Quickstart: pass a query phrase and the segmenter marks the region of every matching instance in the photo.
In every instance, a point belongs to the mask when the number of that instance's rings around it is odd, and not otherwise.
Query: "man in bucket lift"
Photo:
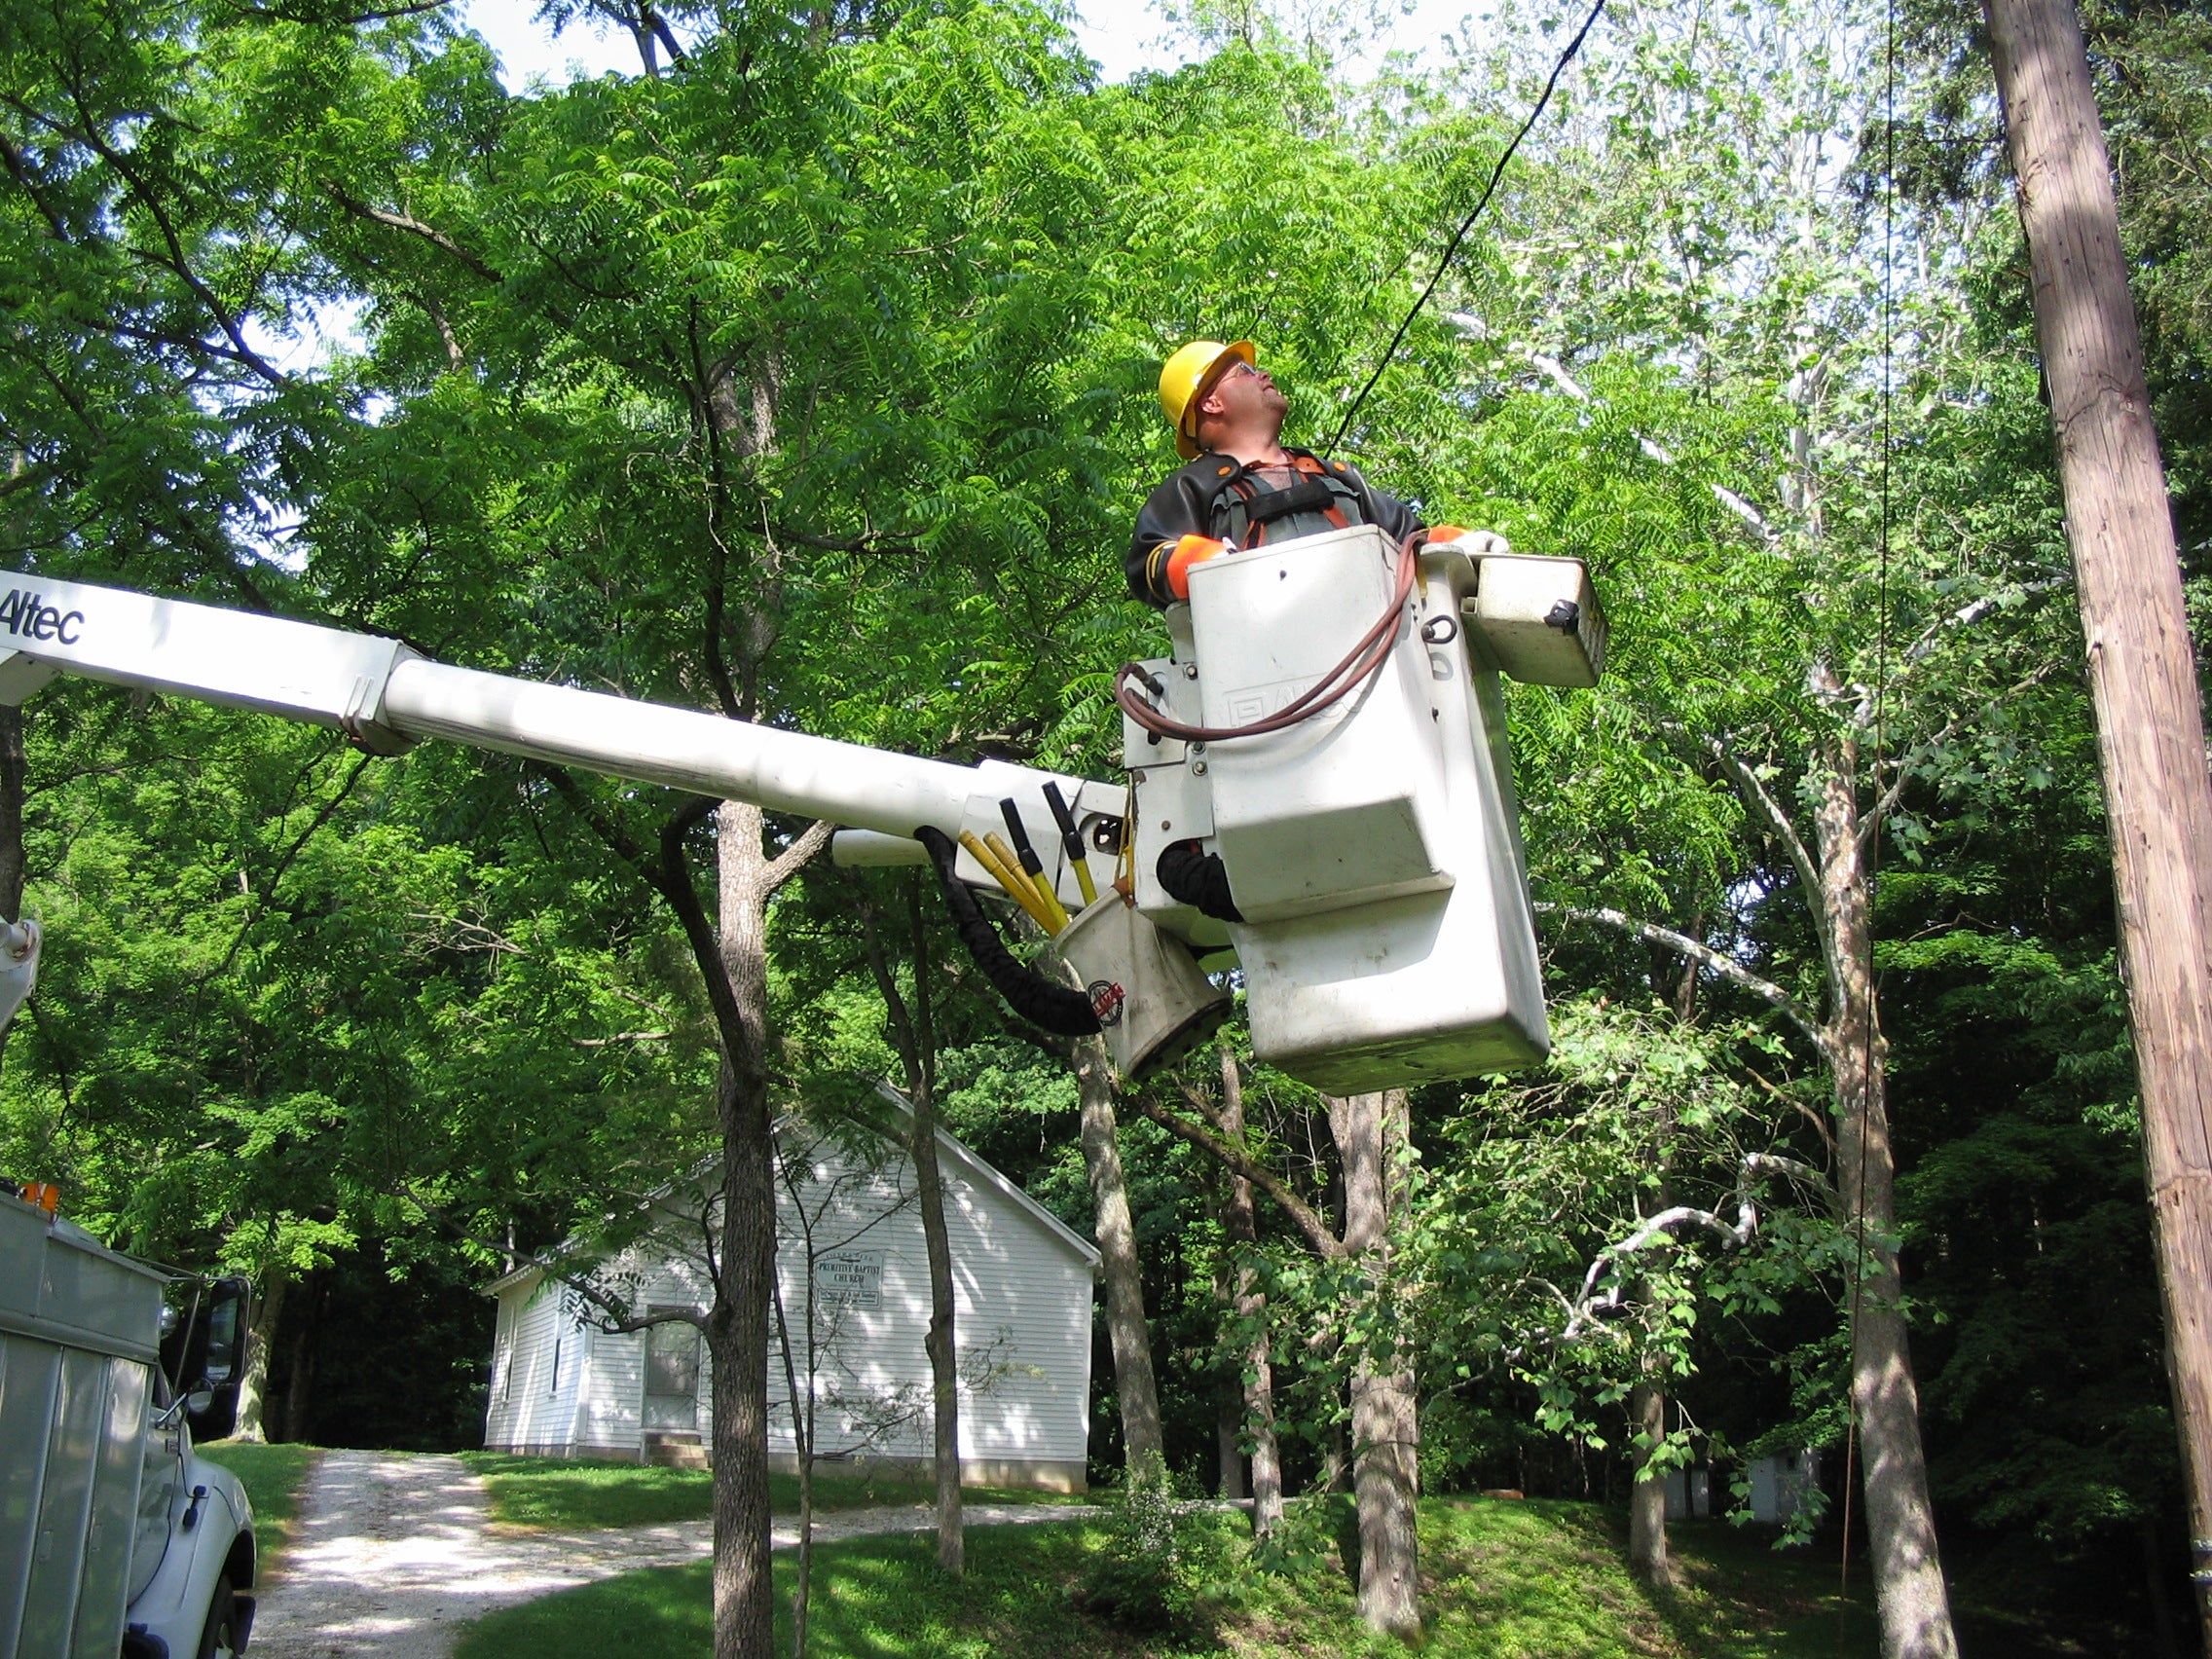
[[[1164,363],[1158,385],[1161,405],[1186,464],[1154,489],[1140,512],[1125,569],[1133,594],[1159,608],[1188,599],[1190,568],[1231,548],[1243,549],[1362,524],[1374,525],[1399,541],[1422,527],[1411,507],[1369,486],[1350,465],[1279,443],[1288,399],[1257,363],[1253,344],[1200,341],[1186,345]],[[1161,854],[1156,874],[1168,895],[1218,920],[1241,922],[1221,858],[1193,839],[1170,843]]]
[[[1420,527],[1418,516],[1402,502],[1370,487],[1346,461],[1328,461],[1279,441],[1288,399],[1257,363],[1254,345],[1199,340],[1179,349],[1164,364],[1158,383],[1161,403],[1186,465],[1158,485],[1140,510],[1126,567],[1131,592],[1156,608],[1188,598],[1188,569],[1231,547],[1245,548],[1366,523],[1399,540]]]

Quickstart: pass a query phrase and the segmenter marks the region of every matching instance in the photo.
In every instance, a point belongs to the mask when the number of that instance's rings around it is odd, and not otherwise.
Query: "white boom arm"
[[[1040,790],[1053,780],[1086,817],[1121,816],[1122,790],[992,760],[971,768],[622,697],[433,663],[397,641],[124,591],[0,571],[0,702],[18,702],[60,672],[336,727],[370,752],[396,756],[417,739],[431,737],[803,815],[903,838],[925,824],[957,838],[964,827],[1000,825],[997,801],[1014,795],[1043,832],[1051,823]]]
[[[1535,1062],[1548,1045],[1497,676],[1556,685],[1595,684],[1604,653],[1604,617],[1579,561],[1517,556],[1488,536],[1422,550],[1414,574],[1381,532],[1361,527],[1221,557],[1193,573],[1191,604],[1168,614],[1175,654],[1146,666],[1152,726],[1124,714],[1127,782],[1090,782],[999,761],[963,766],[626,698],[437,664],[392,640],[83,584],[0,572],[0,703],[18,703],[61,672],[337,727],[367,752],[393,755],[428,736],[821,819],[867,833],[839,836],[840,863],[924,862],[913,834],[927,827],[980,849],[1002,829],[1037,862],[1025,905],[1050,924],[1125,1074],[1164,1065],[1225,1018],[1231,995],[1192,965],[1241,963],[1256,1054],[1331,1092],[1348,1093]],[[1371,648],[1362,639],[1385,642],[1357,691],[1256,735],[1241,731]],[[1196,847],[1218,859],[1234,906],[1201,910],[1167,891],[1161,870]],[[1134,890],[1083,906],[1126,839],[1133,842]],[[1046,793],[1051,785],[1071,813],[1082,854],[1071,857]],[[996,878],[964,848],[956,873],[976,886]],[[1012,998],[1028,980],[999,953],[1000,984]]]

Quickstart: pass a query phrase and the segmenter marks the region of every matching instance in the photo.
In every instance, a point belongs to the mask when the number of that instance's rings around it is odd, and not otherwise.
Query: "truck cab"
[[[175,1275],[107,1248],[83,1228],[0,1187],[0,1656],[19,1659],[206,1659],[244,1652],[250,1632],[256,1568],[250,1505],[236,1476],[193,1453],[194,1421],[218,1434],[228,1425],[247,1315],[245,1281]]]

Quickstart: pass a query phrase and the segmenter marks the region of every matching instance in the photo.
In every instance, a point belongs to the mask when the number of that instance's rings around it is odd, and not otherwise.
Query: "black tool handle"
[[[1011,796],[1000,801],[1001,810],[1009,830],[1009,835],[1024,871],[1033,876],[1042,874],[1043,864],[1030,839],[1015,800]]]
[[[1048,780],[1043,787],[1044,795],[1061,833],[1064,849],[1070,860],[1081,861],[1086,857],[1078,825],[1055,781]]]

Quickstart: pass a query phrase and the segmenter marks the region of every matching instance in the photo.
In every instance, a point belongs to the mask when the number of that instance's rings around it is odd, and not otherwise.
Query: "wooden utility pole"
[[[2111,172],[2075,0],[1984,0],[2031,265],[2034,308],[2058,445],[2065,503],[2096,715],[2168,1340],[2169,1374],[2189,1480],[2196,1605],[2212,1649],[2212,781],[2172,516],[2151,416],[2138,328],[2125,276]]]

